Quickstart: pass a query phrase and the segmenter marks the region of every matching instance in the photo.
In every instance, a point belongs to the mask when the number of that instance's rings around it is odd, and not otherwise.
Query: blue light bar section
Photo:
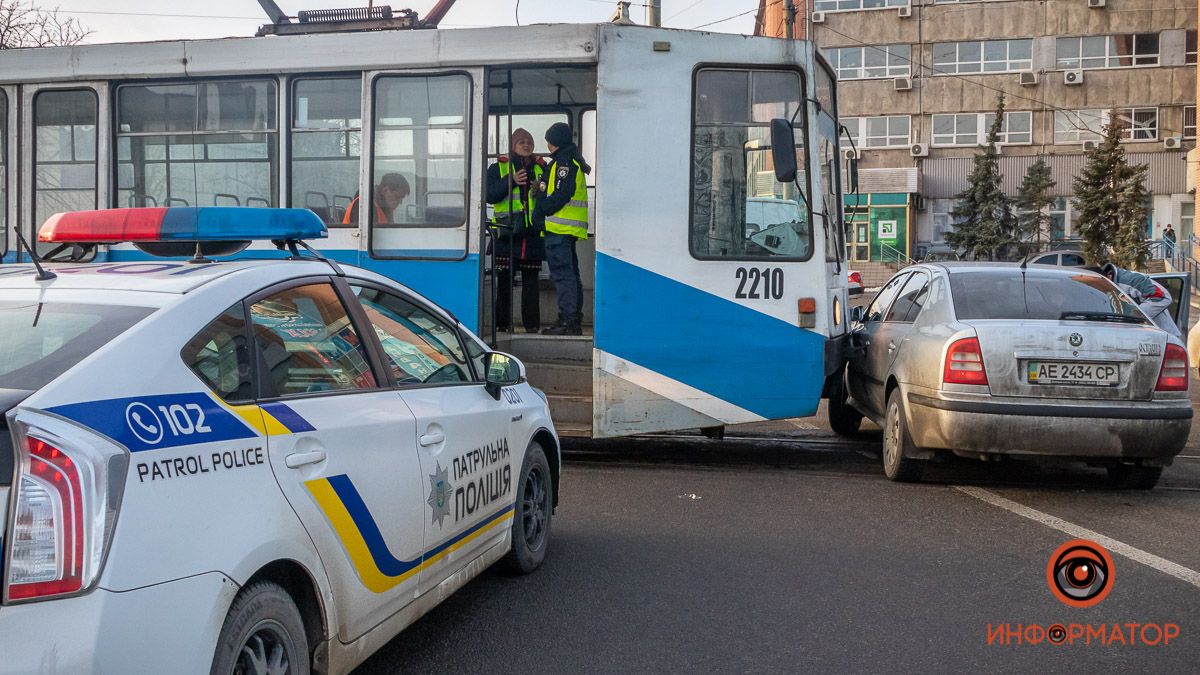
[[[308,209],[285,208],[215,207],[172,207],[167,209],[162,219],[160,237],[162,241],[221,241],[254,240],[298,240],[324,238],[328,236],[327,227],[317,215]]]

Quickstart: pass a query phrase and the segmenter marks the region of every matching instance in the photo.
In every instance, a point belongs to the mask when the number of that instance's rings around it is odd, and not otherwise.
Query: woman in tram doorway
[[[507,331],[511,329],[511,283],[513,266],[520,272],[521,288],[521,321],[527,333],[537,333],[540,327],[540,311],[538,277],[544,257],[544,246],[540,229],[533,226],[532,216],[545,170],[542,160],[534,154],[534,139],[526,129],[519,128],[513,131],[510,141],[510,156],[501,156],[498,162],[490,166],[487,173],[487,202],[494,205],[493,229],[495,245],[493,250],[497,284],[496,316],[498,330]]]

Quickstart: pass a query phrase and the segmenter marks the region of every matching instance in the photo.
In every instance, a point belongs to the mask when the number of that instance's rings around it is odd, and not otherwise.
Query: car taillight
[[[14,487],[16,491],[12,519],[9,526],[4,597],[10,601],[40,599],[85,591],[98,578],[114,525],[129,458],[124,451],[77,429],[65,428],[63,422],[54,419],[49,425],[67,433],[60,435],[24,422],[18,417],[13,425],[18,468]]]
[[[1174,344],[1167,344],[1157,384],[1155,391],[1187,391],[1189,384],[1188,359],[1186,350],[1181,346]]]
[[[979,343],[977,338],[973,337],[958,340],[950,345],[945,360],[943,382],[953,384],[987,385],[988,383]]]
[[[850,283],[856,283],[861,285],[861,272],[853,271],[848,274],[848,279]]]

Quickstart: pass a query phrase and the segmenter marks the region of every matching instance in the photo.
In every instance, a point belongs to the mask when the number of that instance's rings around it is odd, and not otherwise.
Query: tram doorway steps
[[[531,385],[542,390],[547,394],[556,428],[561,436],[590,436],[592,431],[593,413],[592,385],[593,379],[592,355],[593,343],[591,336],[544,336],[533,334],[506,335],[498,340],[496,349],[516,356],[525,364],[527,376]]]
[[[592,363],[593,340],[591,335],[577,336],[549,336],[537,334],[516,333],[498,335],[496,349],[513,355],[527,365],[549,361],[558,362],[572,362],[590,367]]]

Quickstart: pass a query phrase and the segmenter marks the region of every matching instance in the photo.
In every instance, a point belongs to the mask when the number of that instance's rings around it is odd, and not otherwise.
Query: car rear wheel
[[[510,571],[521,574],[531,573],[540,566],[546,554],[550,538],[553,503],[553,484],[548,461],[540,444],[535,441],[530,443],[525,454],[518,483],[512,530],[512,548],[505,560],[505,565]]]
[[[844,372],[839,372],[831,386],[830,394],[828,400],[828,414],[830,425],[833,431],[841,436],[852,437],[857,435],[860,429],[863,415],[848,404]]]
[[[1123,464],[1109,465],[1107,468],[1109,485],[1121,489],[1136,489],[1149,490],[1156,486],[1164,468],[1160,466],[1138,466]]]
[[[310,671],[307,640],[302,619],[295,603],[283,588],[271,582],[260,582],[246,587],[236,597],[222,627],[211,671],[212,675],[308,675]]]
[[[891,480],[899,482],[915,482],[921,479],[925,466],[925,461],[906,456],[915,449],[906,425],[901,391],[897,388],[892,391],[888,398],[884,429],[882,458],[885,474]]]

